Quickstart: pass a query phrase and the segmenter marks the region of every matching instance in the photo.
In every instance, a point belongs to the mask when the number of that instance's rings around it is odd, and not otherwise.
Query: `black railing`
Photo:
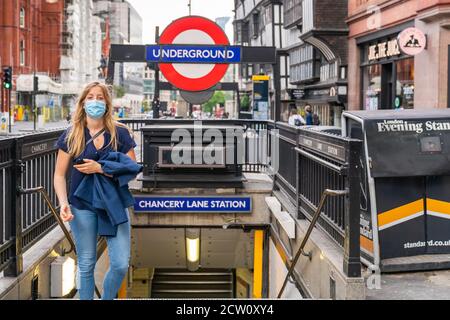
[[[311,220],[318,207],[324,190],[346,190],[347,197],[335,197],[326,203],[317,221],[318,227],[327,233],[344,251],[344,269],[348,276],[355,277],[360,276],[359,224],[360,178],[359,158],[361,151],[361,141],[349,139],[317,130],[296,128],[283,123],[247,120],[202,120],[203,125],[211,124],[242,125],[245,135],[245,157],[243,167],[244,172],[273,174],[275,188],[281,190],[298,210],[298,218]],[[57,209],[57,200],[53,185],[53,176],[55,167],[57,150],[55,144],[63,129],[8,138],[0,138],[0,182],[2,186],[0,197],[0,271],[5,271],[5,275],[16,275],[22,272],[22,254],[52,229],[57,223],[43,198],[35,194],[21,194],[19,190],[42,187],[49,191],[49,198]],[[135,138],[140,146],[138,150],[138,160],[142,162],[142,135],[140,129],[144,126],[160,122],[181,124],[192,123],[192,120],[121,119],[121,122],[128,125],[137,134]],[[279,155],[275,168],[270,166]],[[278,137],[278,142],[274,143],[270,137]],[[276,169],[275,173],[268,169]]]
[[[300,133],[298,128],[290,126],[285,123],[278,122],[276,123],[275,134],[277,135],[279,147],[279,164],[278,169],[274,176],[274,183],[275,187],[283,191],[292,203],[296,203],[296,153],[295,149],[298,145],[298,137]]]
[[[244,172],[253,173],[266,172],[268,165],[267,161],[270,150],[270,137],[268,127],[271,123],[266,121],[250,120],[197,120],[204,125],[216,124],[237,125],[243,126],[244,130],[244,141],[245,153],[242,167]],[[143,138],[141,129],[148,125],[160,123],[171,124],[189,124],[194,122],[194,120],[182,119],[175,119],[171,120],[165,119],[121,119],[120,122],[127,125],[135,134],[135,139],[138,145],[137,151],[137,159],[142,165],[143,159],[143,146],[142,144]]]
[[[327,189],[348,191],[346,197],[334,197],[327,201],[317,222],[320,229],[326,232],[340,246],[344,249],[344,269],[349,277],[357,277],[361,276],[360,265],[360,245],[359,241],[360,231],[360,216],[359,212],[360,190],[360,174],[359,161],[362,145],[361,141],[347,138],[329,133],[306,129],[300,129],[297,152],[297,206],[300,219],[305,218],[311,221],[320,203],[323,191]]]
[[[2,188],[0,195],[0,271],[8,267],[12,262],[15,256],[15,244],[13,235],[15,228],[12,219],[13,206],[11,197],[13,188],[12,186],[13,182],[14,168],[15,160],[14,162],[15,152],[15,140],[11,138],[7,139],[4,138],[0,140],[0,181]]]
[[[23,188],[32,188],[40,186],[50,190],[49,197],[55,207],[57,207],[57,200],[53,185],[53,177],[56,161],[56,141],[64,130],[55,130],[31,134],[19,135],[13,138],[0,139],[0,182],[2,186],[2,191],[0,198],[0,271],[4,270],[6,276],[16,276],[23,271],[22,257],[24,252],[30,248],[56,226],[56,221],[44,199],[35,194],[23,194],[19,191]]]

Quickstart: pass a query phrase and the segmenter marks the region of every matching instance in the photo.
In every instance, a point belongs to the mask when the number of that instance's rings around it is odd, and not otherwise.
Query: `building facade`
[[[312,106],[313,110],[319,117],[322,125],[339,125],[342,111],[346,108],[347,100],[347,68],[348,64],[347,51],[347,43],[348,29],[345,22],[347,14],[347,0],[284,0],[284,27],[288,32],[287,45],[283,50],[288,54],[289,76],[289,89],[283,93],[283,108],[282,119],[287,121],[289,111],[287,105],[295,103],[298,107],[303,108],[307,105]]]
[[[14,74],[23,74],[37,72],[45,72],[54,78],[58,78],[60,74],[59,68],[60,60],[60,53],[59,49],[60,43],[61,28],[64,8],[63,1],[59,1],[52,3],[36,0],[12,0],[0,2],[0,49],[1,65],[6,66],[12,66]]]
[[[310,104],[321,119],[322,124],[329,125],[340,123],[340,116],[347,103],[347,77],[348,55],[347,43],[348,29],[345,21],[348,5],[347,0],[286,0],[278,1],[236,0],[235,41],[237,45],[264,46],[273,46],[277,48],[280,71],[281,104],[278,111],[281,121],[287,121],[290,107],[294,104],[301,108]],[[252,88],[251,76],[262,73],[270,75],[271,80],[270,88],[271,94],[271,118],[275,119],[274,112],[273,71],[271,66],[247,65],[242,65],[239,71],[240,87],[244,94],[248,95]]]
[[[283,27],[283,2],[280,0],[235,0],[234,41],[236,45],[249,46],[272,46],[280,50],[286,45],[286,31]],[[262,74],[270,76],[269,87],[269,118],[275,119],[275,112],[274,71],[272,65],[248,64],[243,64],[238,66],[238,70],[237,74],[241,96],[241,111],[252,113],[252,91],[253,89],[252,76]],[[288,73],[287,66],[288,61],[285,55],[280,56],[281,84],[281,89],[286,91]],[[250,101],[248,105],[246,101]]]
[[[349,58],[352,62],[349,66],[349,109],[373,110],[401,108],[405,109],[420,108],[450,108],[449,91],[450,9],[450,0],[409,0],[405,1],[359,0],[350,0],[348,22],[350,32],[349,39]],[[414,28],[426,36],[426,45],[421,52],[416,55],[408,55],[402,49],[398,39],[399,35],[407,28]]]
[[[100,16],[104,19],[103,31],[105,40],[110,44],[142,44],[142,37],[143,23],[140,15],[129,2],[122,0],[94,0],[96,14]],[[114,85],[123,87],[127,93],[138,95],[143,95],[142,89],[143,85],[144,64],[129,63],[125,64],[121,63],[116,63],[114,73]]]
[[[65,95],[76,95],[86,83],[99,80],[99,69],[102,52],[102,43],[101,18],[94,14],[94,5],[92,0],[65,0],[65,20],[63,25],[62,42],[61,73],[61,82],[65,90]],[[71,105],[75,105],[72,100]]]
[[[15,105],[24,102],[25,97],[17,97],[17,79],[19,75],[26,74],[38,73],[54,81],[59,81],[60,75],[60,58],[61,27],[64,16],[64,5],[62,0],[52,3],[36,0],[12,0],[10,1],[0,1],[0,66],[11,66],[13,70],[12,104]],[[4,102],[0,104],[2,112],[6,111]]]

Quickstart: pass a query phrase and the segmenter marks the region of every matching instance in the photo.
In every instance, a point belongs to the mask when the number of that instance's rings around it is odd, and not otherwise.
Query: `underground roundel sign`
[[[211,88],[217,84],[223,77],[226,73],[230,63],[238,63],[241,59],[241,51],[240,47],[230,46],[228,38],[222,28],[212,21],[204,17],[192,16],[188,16],[174,21],[164,30],[160,37],[158,45],[147,46],[147,61],[159,63],[160,70],[166,79],[178,89],[186,91],[203,91]]]

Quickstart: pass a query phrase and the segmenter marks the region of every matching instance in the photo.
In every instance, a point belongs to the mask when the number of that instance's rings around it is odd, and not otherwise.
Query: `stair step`
[[[234,282],[232,271],[217,269],[207,269],[196,272],[190,272],[186,270],[174,269],[168,269],[160,270],[156,269],[153,278],[151,292],[152,298],[233,298],[234,293],[233,280]]]
[[[168,281],[164,280],[164,281],[157,280],[153,280],[152,283],[155,284],[177,284],[184,285],[188,284],[195,285],[214,284],[232,284],[232,281],[178,281],[174,280],[172,281]]]
[[[192,289],[186,290],[164,289],[159,289],[157,290],[152,290],[152,293],[232,293],[232,290],[216,290],[200,289],[196,290]]]
[[[167,272],[156,272],[155,275],[162,276],[228,276],[232,273],[220,272],[200,272],[196,273],[192,272],[173,272],[175,273]]]
[[[216,276],[200,277],[195,276],[197,275],[181,276],[174,276],[166,275],[162,276],[158,274],[154,274],[153,281],[232,281],[233,278],[232,275],[224,276]]]
[[[152,298],[155,299],[209,299],[229,299],[233,298],[233,297],[232,293],[196,293],[188,294],[184,292],[180,293],[156,293],[152,294]]]

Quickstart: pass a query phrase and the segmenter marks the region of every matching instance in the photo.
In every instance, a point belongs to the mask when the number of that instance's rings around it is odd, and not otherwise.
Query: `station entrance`
[[[253,290],[261,281],[257,274],[262,265],[258,257],[262,249],[255,245],[255,230],[228,229],[226,224],[224,228],[133,228],[132,237],[132,270],[129,275],[128,298],[252,298],[254,294]]]

